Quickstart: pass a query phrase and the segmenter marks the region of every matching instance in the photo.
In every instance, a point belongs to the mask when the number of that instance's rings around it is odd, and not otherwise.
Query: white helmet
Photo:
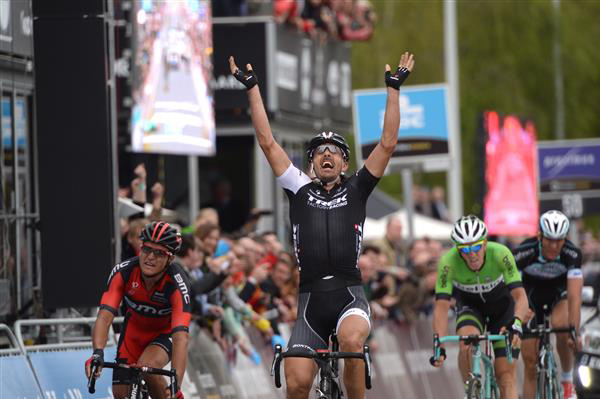
[[[570,222],[566,215],[561,212],[557,210],[550,210],[541,215],[540,220],[540,228],[543,236],[552,239],[562,239],[566,237],[569,230]]]
[[[455,222],[451,235],[451,239],[457,244],[466,244],[476,242],[486,238],[487,236],[487,229],[483,221],[482,221],[474,215],[468,215],[462,217]]]

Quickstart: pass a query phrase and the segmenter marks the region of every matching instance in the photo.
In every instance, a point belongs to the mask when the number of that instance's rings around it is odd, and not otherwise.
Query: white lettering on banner
[[[332,209],[345,206],[348,204],[347,198],[347,194],[344,195],[338,198],[334,199],[330,201],[324,201],[316,198],[309,194],[308,195],[308,205],[314,207],[322,209]]]
[[[298,56],[280,51],[277,54],[277,63],[278,67],[277,72],[277,86],[280,88],[292,91],[296,91],[298,86]]]
[[[340,100],[340,105],[345,108],[351,107],[351,68],[349,63],[345,62],[341,64],[340,71],[341,75],[340,82],[341,87]]]
[[[400,116],[400,130],[405,129],[421,129],[425,128],[425,109],[423,105],[419,104],[414,105],[410,104],[410,98],[406,95],[400,94],[399,98]],[[383,130],[383,126],[385,114],[385,110],[383,108],[379,113],[379,128]]]
[[[10,19],[11,12],[10,11],[10,1],[0,1],[0,29],[7,32]],[[11,37],[8,38],[11,39],[6,41],[12,41]]]
[[[26,15],[24,10],[23,12],[23,9],[20,13],[21,31],[25,36],[31,36],[32,32],[32,18],[30,15]]]
[[[214,378],[211,373],[206,373],[204,374],[198,373],[198,378],[201,386],[205,389],[214,388],[216,387],[216,383]]]
[[[373,358],[377,364],[377,369],[380,370],[382,378],[390,378],[402,376],[406,375],[406,368],[403,361],[398,352],[390,352],[388,353],[378,353]]]
[[[340,88],[340,79],[339,66],[337,61],[333,60],[329,62],[328,67],[326,83],[329,95],[336,98],[339,94]]]
[[[225,76],[221,75],[211,80],[209,85],[212,90],[245,90],[245,86],[241,83],[232,75]]]
[[[550,176],[555,176],[563,169],[568,166],[589,166],[595,164],[595,156],[591,153],[577,153],[582,149],[575,147],[569,150],[566,154],[560,155],[548,155],[543,157],[543,164],[544,168],[553,168],[548,172]]]
[[[180,290],[183,295],[185,303],[188,304],[190,303],[190,297],[188,292],[188,288],[184,281],[183,280],[182,276],[178,273],[179,274],[174,275],[174,277],[179,286]]]

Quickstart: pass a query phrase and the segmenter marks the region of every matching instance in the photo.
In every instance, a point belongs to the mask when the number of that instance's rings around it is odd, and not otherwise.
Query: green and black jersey
[[[450,299],[454,296],[458,300],[487,308],[495,304],[504,302],[505,297],[510,295],[510,290],[522,286],[520,273],[517,269],[514,258],[510,250],[504,245],[493,242],[488,242],[483,266],[477,271],[471,271],[455,247],[450,250],[441,257],[439,262],[435,292],[436,299]]]

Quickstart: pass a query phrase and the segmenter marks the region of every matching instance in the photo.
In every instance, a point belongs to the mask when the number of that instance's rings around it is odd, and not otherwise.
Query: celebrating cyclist
[[[543,308],[545,304],[550,311],[551,323],[553,328],[573,327],[579,333],[581,297],[583,281],[581,269],[581,250],[566,238],[569,228],[569,220],[561,211],[551,210],[541,215],[538,236],[526,239],[513,251],[517,265],[523,276],[523,284],[528,296],[530,306],[535,316],[528,324],[532,329],[544,321]],[[565,399],[575,397],[572,380],[572,372],[574,360],[573,351],[575,344],[567,333],[557,334],[556,343],[562,370],[561,380]],[[525,368],[524,391],[523,399],[534,399],[536,384],[535,380],[538,339],[524,339],[522,349]]]
[[[109,329],[121,301],[126,309],[125,320],[117,348],[116,362],[158,368],[163,368],[170,361],[177,374],[178,387],[181,387],[186,366],[187,354],[188,328],[191,316],[191,302],[189,285],[183,268],[172,260],[181,245],[181,236],[175,228],[164,222],[159,221],[148,224],[142,231],[140,238],[142,242],[140,255],[115,266],[110,274],[107,288],[102,296],[100,308],[92,333],[93,355],[85,364],[86,376],[90,377],[92,363],[102,366],[104,359],[103,349],[106,345]],[[113,372],[113,393],[116,398],[126,397],[132,378],[127,371],[119,369]],[[164,377],[155,375],[145,377],[152,398],[169,398],[170,394]],[[176,398],[182,399],[183,395],[179,389]]]
[[[244,71],[238,69],[232,56],[229,60],[231,73],[246,87],[257,140],[279,182],[288,196],[295,253],[300,267],[300,289],[297,320],[288,345],[290,351],[312,351],[328,348],[330,332],[336,331],[341,352],[361,352],[370,329],[369,309],[361,284],[361,278],[357,263],[360,252],[367,199],[382,175],[396,147],[400,120],[399,105],[399,88],[415,65],[412,54],[404,53],[395,72],[386,64],[385,80],[387,87],[387,101],[381,138],[361,169],[350,176],[346,176],[350,151],[343,137],[333,132],[324,132],[317,135],[309,142],[307,154],[315,179],[311,178],[293,165],[281,146],[274,140],[257,83],[257,77],[249,63]],[[285,359],[285,373],[288,399],[307,399],[317,370],[316,362],[306,358],[290,357]],[[344,381],[349,399],[363,399],[365,395],[364,364],[361,359],[346,359],[344,370]]]
[[[506,331],[512,335],[513,357],[518,357],[518,349],[522,332],[522,322],[528,313],[528,303],[514,259],[509,249],[502,244],[487,241],[487,229],[483,221],[472,214],[461,218],[454,224],[450,239],[457,245],[440,258],[435,293],[433,329],[439,336],[447,336],[448,322],[448,313],[453,297],[456,301],[456,335],[478,335],[486,331],[492,334],[502,333]],[[504,341],[496,341],[494,345],[494,367],[502,399],[517,399],[516,376],[516,362],[509,363],[506,357],[506,347]],[[463,381],[467,382],[471,358],[469,347],[461,341],[458,362]],[[442,344],[440,360],[435,363],[435,367],[440,367],[446,358],[445,349]]]

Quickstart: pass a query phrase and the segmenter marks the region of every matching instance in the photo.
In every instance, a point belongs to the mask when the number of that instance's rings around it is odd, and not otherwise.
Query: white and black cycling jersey
[[[293,237],[294,251],[300,267],[300,292],[308,292],[313,290],[315,281],[332,276],[343,281],[348,286],[361,284],[361,276],[357,264],[362,242],[363,228],[366,212],[367,199],[379,180],[364,167],[349,177],[345,177],[328,192],[321,184],[313,182],[307,175],[291,164],[287,170],[277,179],[287,195],[290,203],[290,218]]]
[[[536,286],[550,288],[566,287],[567,278],[582,278],[581,267],[582,257],[580,249],[575,246],[571,241],[566,240],[557,259],[547,260],[541,254],[541,241],[536,237],[525,239],[518,247],[513,250],[513,254],[518,268],[522,274],[523,284],[526,289],[530,286]]]

